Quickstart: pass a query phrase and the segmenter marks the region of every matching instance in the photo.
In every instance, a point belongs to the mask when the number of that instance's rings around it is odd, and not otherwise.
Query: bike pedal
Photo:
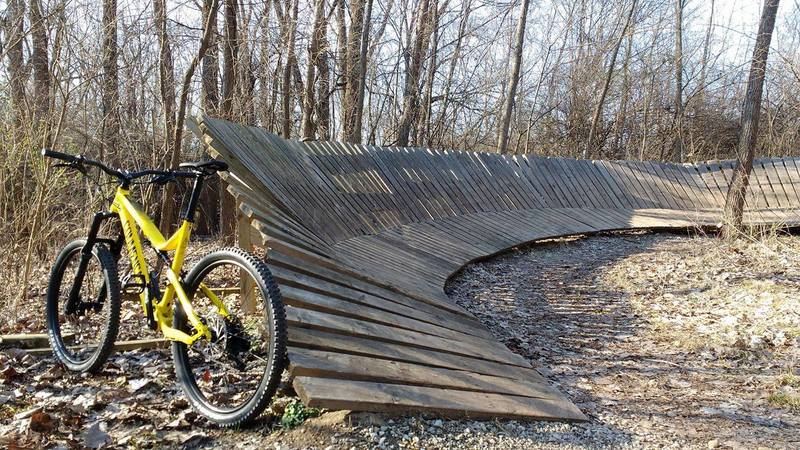
[[[122,285],[122,291],[124,294],[135,295],[141,294],[147,287],[144,276],[140,274],[135,274],[130,276],[123,280]],[[131,279],[141,280],[139,281],[132,281]]]

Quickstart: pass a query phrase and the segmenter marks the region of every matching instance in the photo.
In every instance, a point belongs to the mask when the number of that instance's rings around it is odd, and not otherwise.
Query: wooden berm
[[[448,279],[466,264],[518,245],[547,238],[608,230],[712,226],[718,223],[734,163],[727,161],[682,164],[630,161],[597,161],[413,148],[382,148],[344,143],[287,141],[263,130],[205,117],[194,125],[212,156],[229,162],[231,170],[225,177],[244,219],[240,223],[241,244],[266,246],[268,264],[279,285],[288,310],[290,369],[296,391],[307,405],[335,409],[428,413],[475,418],[503,417],[582,421],[586,417],[523,358],[507,349],[471,314],[452,302],[442,290]],[[798,224],[800,169],[796,158],[758,159],[751,181],[746,222],[753,224]]]

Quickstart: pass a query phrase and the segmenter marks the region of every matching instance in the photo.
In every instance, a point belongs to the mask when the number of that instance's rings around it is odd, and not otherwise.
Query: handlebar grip
[[[47,157],[57,159],[71,163],[78,161],[79,160],[75,156],[63,153],[48,149],[42,149],[41,153],[43,157]]]

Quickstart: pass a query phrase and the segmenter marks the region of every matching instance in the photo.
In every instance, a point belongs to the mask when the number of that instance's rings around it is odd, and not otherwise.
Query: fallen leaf
[[[29,427],[33,431],[41,433],[45,433],[51,431],[55,425],[55,421],[52,416],[42,411],[36,411],[31,415]]]
[[[112,442],[111,436],[104,431],[105,426],[105,422],[95,422],[83,433],[84,444],[87,448],[96,449],[100,448]]]
[[[151,380],[144,378],[140,378],[142,379],[133,379],[128,381],[129,388],[130,388],[132,392],[135,392],[143,388],[149,384]]]

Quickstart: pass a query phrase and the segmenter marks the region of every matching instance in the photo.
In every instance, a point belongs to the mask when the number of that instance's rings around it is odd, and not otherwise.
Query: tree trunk
[[[237,90],[237,73],[236,68],[238,63],[239,49],[239,43],[237,17],[237,0],[224,0],[225,4],[224,27],[223,62],[221,115],[226,119],[230,120],[234,119],[234,97]]]
[[[218,6],[218,0],[213,0],[211,7],[211,12],[204,23],[203,34],[199,45],[198,52],[191,62],[185,73],[182,81],[179,101],[175,115],[172,120],[174,125],[165,129],[165,139],[172,143],[169,168],[177,168],[181,159],[184,124],[189,96],[194,73],[207,52],[211,38],[210,19],[216,16],[216,10]],[[177,217],[176,212],[180,204],[175,201],[175,187],[174,183],[168,183],[164,190],[163,206],[160,224],[161,231],[168,234],[171,226]],[[157,26],[162,34],[162,45],[168,42],[166,30],[166,7],[165,0],[157,0],[156,17]],[[175,98],[174,73],[170,63],[170,74],[164,74],[170,79],[172,94],[168,102],[165,97],[165,105],[170,104],[175,108],[174,102]]]
[[[354,121],[356,131],[355,136],[360,143],[362,139],[362,131],[365,93],[366,87],[366,74],[367,56],[370,43],[371,21],[373,6],[373,0],[367,0],[366,8],[364,13],[363,24],[361,35],[358,61],[359,67],[357,73],[357,88],[355,104],[356,109]]]
[[[34,86],[33,122],[37,128],[37,133],[43,136],[41,146],[50,147],[48,124],[50,114],[51,94],[50,86],[51,82],[48,52],[48,31],[40,0],[31,0],[29,10],[31,26],[31,50],[30,63],[32,67]]]
[[[330,72],[328,64],[328,58],[327,19],[324,19],[324,24],[320,31],[320,49],[315,60],[316,66],[317,93],[316,96],[317,100],[314,105],[315,111],[315,126],[318,137],[321,140],[326,141],[331,139],[330,106],[331,87],[330,84]]]
[[[507,153],[508,149],[508,138],[512,112],[515,102],[516,93],[522,61],[525,31],[530,0],[522,0],[522,2],[514,39],[515,43],[513,60],[510,67],[504,104],[502,110],[502,115],[498,132],[498,139],[497,150],[501,153]]]
[[[708,62],[710,47],[711,36],[714,29],[715,0],[710,0],[710,14],[705,36],[700,70],[699,91],[697,95],[697,103],[703,108],[705,101],[705,94]]]
[[[623,64],[622,96],[620,100],[620,106],[614,128],[615,128],[614,147],[616,157],[620,157],[623,159],[630,159],[629,149],[623,145],[623,138],[625,131],[627,121],[628,105],[630,97],[631,86],[630,79],[630,65],[632,49],[633,35],[634,28],[633,26],[628,29],[628,34],[625,57]]]
[[[287,51],[286,63],[283,68],[282,79],[282,85],[283,93],[281,105],[282,115],[282,136],[287,139],[291,137],[292,123],[292,102],[293,96],[291,79],[293,70],[295,63],[295,46],[296,28],[298,13],[298,0],[287,0],[286,8],[283,15],[284,42],[286,43]]]
[[[677,160],[682,162],[684,160],[683,135],[682,137],[683,123],[683,47],[682,42],[683,28],[682,24],[684,4],[685,0],[675,0],[675,55],[674,60],[675,80],[674,115],[674,139],[673,144],[674,156]]]
[[[103,0],[103,73],[102,108],[103,117],[102,134],[102,145],[100,155],[102,160],[106,156],[115,164],[118,160],[119,131],[120,127],[118,102],[119,98],[117,25],[117,0]]]
[[[440,12],[445,10],[448,2],[445,0],[444,4],[440,8],[434,7],[431,22],[432,34],[430,55],[425,82],[425,91],[422,103],[422,110],[418,119],[416,144],[431,146],[430,137],[431,115],[433,91],[433,86],[438,65],[437,63],[439,39],[439,22]]]
[[[163,107],[164,121],[163,154],[170,155],[170,162],[174,159],[175,155],[180,156],[179,143],[174,142],[172,132],[175,127],[175,78],[170,38],[167,31],[167,13],[166,0],[154,0],[154,18],[159,41],[159,75],[160,95]],[[166,234],[177,216],[176,211],[178,206],[174,198],[174,186],[170,182],[164,190],[161,204],[160,227]]]
[[[361,143],[361,119],[358,112],[363,110],[358,105],[359,101],[363,102],[363,77],[361,73],[361,53],[362,35],[364,31],[365,12],[368,2],[364,0],[352,0],[350,4],[350,16],[351,20],[349,33],[346,40],[346,54],[343,67],[344,97],[342,105],[342,130],[341,139],[348,142]],[[340,29],[344,28],[340,22]]]
[[[26,87],[28,76],[26,69],[24,50],[25,30],[24,32],[25,12],[26,8],[24,0],[9,0],[8,4],[7,17],[5,21],[5,31],[7,63],[11,105],[13,109],[15,126],[17,130],[21,129],[27,115],[26,110]]]
[[[260,29],[261,35],[259,41],[259,69],[258,78],[260,95],[259,104],[259,120],[261,127],[271,131],[273,124],[273,112],[270,104],[271,94],[273,90],[270,86],[270,77],[268,77],[270,70],[270,59],[271,55],[270,44],[270,17],[272,1],[266,1],[260,23]],[[274,77],[271,81],[274,87]]]
[[[626,35],[635,11],[637,1],[633,0],[624,25],[622,30],[615,44],[610,63],[606,75],[602,91],[594,112],[590,128],[588,141],[583,154],[584,159],[588,158],[595,152],[599,151],[596,141],[596,135],[598,124],[600,120],[605,100],[609,90],[613,76],[616,62],[621,45],[623,40]]]
[[[222,100],[220,108],[220,112],[223,118],[230,120],[235,119],[234,102],[234,96],[237,90],[236,84],[237,80],[237,75],[236,67],[238,63],[239,51],[239,45],[237,15],[237,0],[224,0],[225,9],[224,14],[223,68],[222,79]],[[220,235],[226,239],[233,238],[237,219],[235,200],[226,188],[226,183],[220,183],[220,217],[219,221]]]
[[[406,70],[403,94],[403,111],[399,121],[398,128],[397,145],[402,147],[408,146],[411,127],[415,120],[419,109],[418,100],[419,82],[423,60],[427,51],[429,38],[432,30],[430,17],[432,8],[437,7],[431,5],[429,0],[421,0],[419,5],[414,43],[410,55],[410,61]]]
[[[203,21],[210,24],[210,40],[208,46],[208,50],[203,58],[201,68],[202,90],[202,107],[206,114],[213,115],[217,114],[220,106],[219,91],[219,71],[218,62],[219,52],[217,36],[217,14],[218,8],[213,8],[213,4],[218,4],[218,0],[203,0]]]
[[[301,139],[306,140],[313,140],[316,136],[316,124],[314,116],[316,103],[315,93],[316,79],[316,72],[319,64],[318,60],[321,55],[321,43],[323,40],[324,31],[327,26],[325,10],[325,0],[316,0],[313,29],[311,39],[309,46],[309,59],[306,70],[306,77],[304,89],[302,114],[301,125]]]
[[[780,0],[766,0],[761,17],[753,54],[746,93],[742,108],[741,126],[737,148],[737,162],[726,198],[722,236],[728,238],[735,237],[742,229],[744,204],[756,149],[762,93],[766,67],[773,29]]]

